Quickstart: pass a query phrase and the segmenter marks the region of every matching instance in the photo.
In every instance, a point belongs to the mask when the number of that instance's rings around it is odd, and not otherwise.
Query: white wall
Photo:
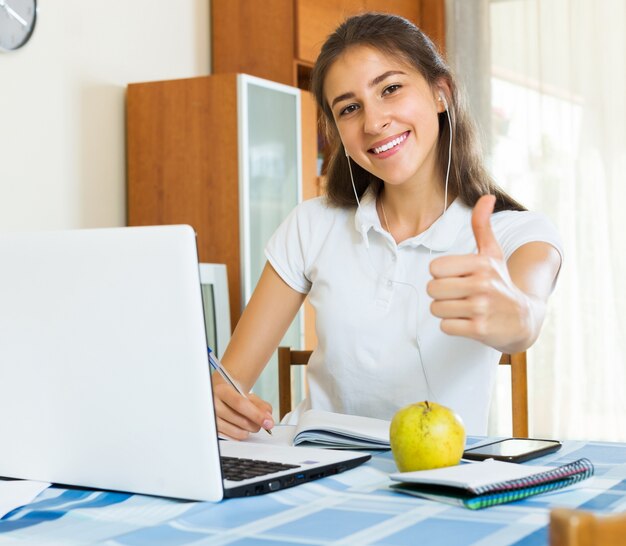
[[[37,26],[31,41],[15,53],[0,53],[0,231],[78,228],[124,225],[126,221],[125,186],[125,90],[127,83],[207,75],[210,71],[209,0],[40,0]]]

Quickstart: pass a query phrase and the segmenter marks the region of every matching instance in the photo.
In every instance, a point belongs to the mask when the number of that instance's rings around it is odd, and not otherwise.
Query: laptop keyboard
[[[223,477],[228,480],[237,481],[253,478],[280,471],[297,468],[300,466],[245,458],[221,457],[221,462]]]

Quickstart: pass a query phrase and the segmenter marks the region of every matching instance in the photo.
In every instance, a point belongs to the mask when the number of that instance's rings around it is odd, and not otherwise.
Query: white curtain
[[[626,441],[626,199],[626,2],[619,0],[447,0],[448,58],[467,90],[479,124],[493,174],[501,186],[530,209],[545,212],[559,228],[565,247],[565,261],[541,336],[529,353],[531,436]],[[511,430],[507,377],[499,381],[489,432],[506,434]],[[486,95],[490,107],[483,107]]]

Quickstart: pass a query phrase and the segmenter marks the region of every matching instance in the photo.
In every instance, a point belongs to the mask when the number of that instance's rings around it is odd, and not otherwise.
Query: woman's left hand
[[[514,352],[526,349],[535,339],[539,329],[533,307],[537,304],[541,305],[540,315],[542,320],[544,303],[523,292],[512,280],[500,246],[491,228],[490,219],[495,203],[495,196],[489,195],[480,198],[474,208],[472,215],[472,227],[478,250],[478,254],[446,256],[434,259],[429,266],[433,279],[427,284],[427,292],[433,299],[431,306],[431,313],[441,319],[441,330],[448,334],[472,338],[504,352]]]

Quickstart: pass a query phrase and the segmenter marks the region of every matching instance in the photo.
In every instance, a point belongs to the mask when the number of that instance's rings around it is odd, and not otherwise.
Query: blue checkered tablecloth
[[[560,451],[528,464],[559,465],[585,456],[595,464],[595,476],[571,488],[505,505],[474,511],[395,493],[389,490],[388,474],[396,469],[390,452],[377,454],[366,464],[339,475],[271,494],[248,498],[227,500],[217,504],[177,501],[145,496],[77,489],[48,488],[29,505],[13,511],[0,520],[0,544],[75,545],[81,544],[130,545],[210,545],[267,546],[274,544],[401,545],[427,544],[431,546],[480,545],[547,545],[547,527],[550,509],[557,506],[586,509],[605,513],[626,512],[626,444],[567,441]]]

